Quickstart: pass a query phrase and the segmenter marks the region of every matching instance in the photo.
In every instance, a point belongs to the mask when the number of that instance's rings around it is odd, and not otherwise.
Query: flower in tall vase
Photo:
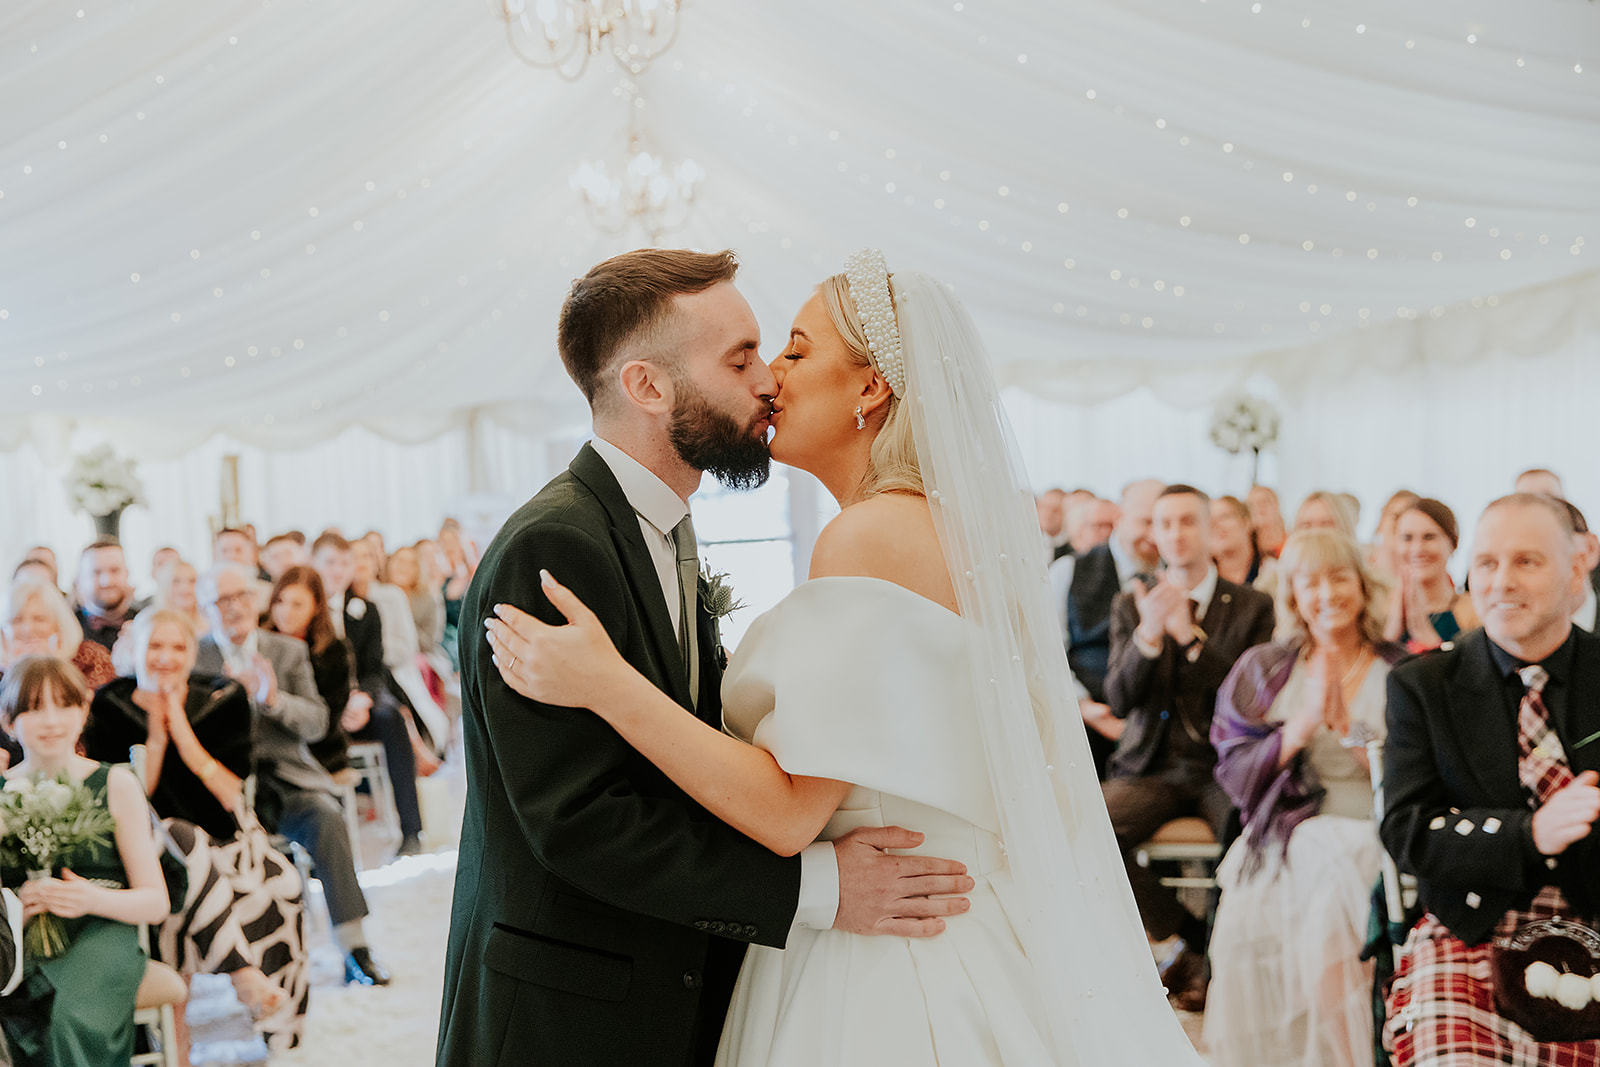
[[[144,486],[135,473],[135,465],[131,460],[119,458],[109,445],[102,444],[76,457],[64,481],[70,499],[94,518],[97,536],[116,540],[119,534],[121,514],[126,507],[144,503]]]
[[[1234,456],[1246,450],[1252,455],[1251,485],[1258,483],[1260,453],[1276,444],[1281,421],[1280,413],[1268,399],[1236,391],[1223,397],[1213,411],[1209,434],[1211,442]]]

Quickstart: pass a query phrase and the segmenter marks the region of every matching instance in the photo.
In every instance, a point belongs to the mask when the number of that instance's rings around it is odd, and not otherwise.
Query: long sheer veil
[[[1043,541],[984,345],[969,314],[950,288],[919,272],[899,271],[891,275],[891,289],[902,342],[906,396],[921,472],[963,615],[969,624],[977,708],[1004,844],[1015,885],[1019,937],[1037,979],[1059,1064],[1087,1066],[1201,1064],[1165,998],[1113,835],[1070,680],[1057,613],[1052,608]]]

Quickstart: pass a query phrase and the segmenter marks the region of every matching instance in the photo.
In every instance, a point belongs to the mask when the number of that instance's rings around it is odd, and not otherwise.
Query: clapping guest
[[[389,559],[387,572],[391,584],[407,596],[418,637],[419,648],[425,656],[438,649],[444,626],[443,596],[430,579],[424,579],[423,557],[417,546],[400,547]]]
[[[431,695],[419,667],[420,644],[407,596],[397,588],[378,579],[378,566],[367,539],[351,542],[352,575],[349,593],[374,605],[382,621],[383,663],[411,730],[419,774],[426,776],[438,769],[440,756],[448,745],[450,728],[447,716]]]
[[[65,950],[51,957],[25,956],[23,982],[10,996],[4,1027],[20,1063],[125,1067],[133,1054],[135,1000],[147,968],[135,924],[159,924],[168,916],[169,902],[152,835],[149,810],[139,783],[126,768],[96,762],[75,753],[86,722],[92,689],[71,665],[54,656],[29,656],[15,662],[0,685],[0,723],[20,740],[24,758],[6,774],[8,789],[33,777],[52,778],[61,775],[93,792],[115,822],[110,842],[89,844],[73,855],[70,867],[58,865],[41,878],[9,863],[0,868],[0,881],[17,888],[25,920],[47,912],[63,919],[68,941]]]
[[[329,610],[321,577],[312,567],[290,567],[274,585],[265,630],[302,640],[308,647],[315,687],[330,711],[329,727],[323,738],[309,745],[313,754],[329,773],[339,774],[349,768],[349,734],[368,725],[372,703],[370,696],[355,686],[354,655],[348,641],[336,631]]]
[[[0,614],[0,670],[27,655],[54,655],[72,664],[85,678],[91,688],[96,688],[115,677],[110,655],[103,646],[85,640],[79,622],[56,587],[40,577],[26,575],[13,582],[6,594],[4,610]]]
[[[1181,816],[1201,816],[1221,840],[1232,804],[1213,776],[1217,756],[1209,738],[1218,689],[1244,650],[1267,641],[1272,631],[1272,602],[1263,594],[1221,579],[1211,562],[1208,499],[1198,490],[1184,484],[1165,487],[1154,506],[1154,539],[1166,568],[1161,578],[1117,597],[1112,613],[1112,652],[1105,688],[1112,715],[1127,722],[1103,784],[1105,800],[1145,928],[1153,943],[1177,938],[1165,970],[1169,988],[1187,1010],[1200,1010],[1206,1001],[1203,956],[1205,924],[1189,912],[1153,872],[1134,861],[1135,849],[1164,824]]]
[[[1369,550],[1368,562],[1378,573],[1386,578],[1393,578],[1398,572],[1397,553],[1397,528],[1399,517],[1421,497],[1417,494],[1405,488],[1395,492],[1385,503],[1381,512],[1375,538]]]
[[[147,603],[135,598],[121,544],[113,540],[101,540],[90,544],[81,554],[76,582],[77,614],[85,637],[109,650],[113,648],[124,627]]]
[[[1212,500],[1210,508],[1213,560],[1221,577],[1238,585],[1259,587],[1265,591],[1276,588],[1272,581],[1278,562],[1261,552],[1257,544],[1248,506],[1234,496],[1223,496]]]
[[[219,563],[201,579],[199,594],[207,615],[209,632],[200,639],[196,663],[198,673],[230,676],[245,689],[254,711],[252,744],[257,776],[256,809],[264,824],[304,847],[324,888],[334,939],[344,953],[346,981],[370,985],[388,985],[389,976],[371,957],[362,921],[369,911],[356,874],[353,854],[334,780],[309,751],[309,744],[325,739],[330,723],[329,708],[317,690],[307,644],[295,638],[260,629],[254,602],[254,571],[242,563]]]
[[[1336,531],[1301,531],[1290,536],[1280,557],[1275,639],[1244,652],[1220,690],[1210,736],[1218,752],[1217,779],[1241,812],[1244,828],[1217,872],[1223,890],[1210,945],[1213,980],[1204,1024],[1209,1058],[1218,1067],[1370,1067],[1373,1061],[1372,964],[1360,962],[1380,855],[1365,744],[1384,734],[1385,678],[1404,650],[1383,641],[1375,608],[1380,590],[1355,541]]]
[[[137,676],[116,679],[95,693],[82,747],[89,757],[106,761],[126,760],[133,746],[144,746],[145,791],[177,848],[184,854],[190,877],[183,908],[164,922],[153,950],[182,974],[225,973],[267,1037],[269,1048],[287,1048],[298,1042],[308,997],[300,880],[292,864],[268,846],[251,819],[244,821],[243,782],[253,772],[252,711],[246,691],[231,679],[193,673],[198,639],[186,615],[159,609],[140,615],[130,629],[137,665]],[[247,874],[242,862],[260,855],[259,881]]]
[[[1306,497],[1297,511],[1293,528],[1295,532],[1313,529],[1330,529],[1338,531],[1353,539],[1356,535],[1355,520],[1347,502],[1338,494],[1326,491],[1314,491]]]
[[[1459,534],[1454,513],[1440,501],[1422,497],[1400,516],[1397,525],[1397,583],[1388,609],[1385,637],[1415,652],[1434,648],[1479,624],[1471,598],[1465,593],[1458,594],[1446,564],[1457,547]]]
[[[1253,485],[1245,497],[1252,516],[1252,524],[1260,551],[1264,554],[1276,558],[1287,536],[1278,496],[1274,490],[1264,485]]]
[[[1566,510],[1546,494],[1516,494],[1491,503],[1479,520],[1470,557],[1471,588],[1484,628],[1462,636],[1450,650],[1413,658],[1395,668],[1388,682],[1382,841],[1401,869],[1415,874],[1424,915],[1410,933],[1388,998],[1385,1037],[1398,1066],[1449,1064],[1593,1064],[1600,1061],[1600,1042],[1542,1039],[1531,1030],[1576,1019],[1562,1002],[1535,997],[1521,961],[1502,971],[1496,949],[1543,920],[1561,919],[1591,944],[1600,929],[1600,842],[1593,830],[1600,813],[1600,727],[1600,640],[1571,626],[1569,609],[1583,579]]]

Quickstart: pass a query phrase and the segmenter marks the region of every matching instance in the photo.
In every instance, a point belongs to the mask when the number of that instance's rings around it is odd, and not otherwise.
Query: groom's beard
[[[760,414],[743,426],[732,416],[716,408],[690,379],[674,377],[674,388],[679,398],[671,415],[669,437],[679,457],[690,466],[710,474],[731,490],[749,490],[759,488],[769,479],[771,460],[765,434],[756,427],[766,413]]]

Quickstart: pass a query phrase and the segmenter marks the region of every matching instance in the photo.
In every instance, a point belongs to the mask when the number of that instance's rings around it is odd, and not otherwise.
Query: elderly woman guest
[[[126,760],[132,747],[144,745],[144,789],[189,867],[189,891],[182,910],[161,926],[156,953],[187,977],[199,972],[228,974],[242,1003],[251,1010],[272,1049],[297,1044],[303,1024],[307,985],[299,877],[292,864],[270,848],[243,802],[243,786],[252,769],[251,708],[245,691],[231,679],[193,673],[198,638],[184,613],[155,608],[138,616],[130,630],[137,663],[136,677],[113,680],[95,695],[83,748],[92,759]],[[258,865],[247,858],[254,852],[264,857]]]
[[[1245,831],[1230,849],[1217,874],[1223,890],[1210,948],[1213,974],[1204,1028],[1212,1063],[1221,1067],[1370,1067],[1373,1061],[1372,966],[1359,961],[1366,938],[1371,888],[1378,874],[1381,851],[1373,818],[1373,795],[1364,745],[1384,733],[1385,677],[1403,650],[1383,640],[1373,605],[1380,591],[1355,540],[1331,529],[1293,533],[1280,556],[1276,640],[1245,652],[1220,689],[1211,738],[1220,756],[1215,775],[1241,811]]]
[[[1397,583],[1389,606],[1385,636],[1414,652],[1436,648],[1463,632],[1480,625],[1468,593],[1458,593],[1446,565],[1459,543],[1457,520],[1448,506],[1433,498],[1420,498],[1401,514],[1396,525],[1395,559]]]
[[[69,938],[67,949],[51,958],[27,957],[22,982],[11,1001],[41,1003],[43,1025],[26,1013],[9,1012],[4,1026],[20,1063],[126,1066],[133,1052],[135,998],[147,966],[134,923],[161,923],[168,914],[167,890],[160,871],[146,802],[137,781],[129,771],[76,755],[92,692],[79,671],[57,656],[25,656],[12,666],[0,688],[0,722],[20,739],[25,758],[7,773],[8,787],[62,775],[93,792],[115,821],[111,841],[86,847],[43,879],[25,880],[29,872],[8,865],[0,870],[0,880],[17,887],[25,919],[46,912],[62,918]]]
[[[81,672],[92,690],[115,678],[110,655],[103,646],[84,640],[82,629],[65,598],[55,586],[41,578],[25,575],[15,581],[7,592],[4,609],[0,613],[0,670],[8,669],[11,662],[29,654],[52,654],[65,659]]]

